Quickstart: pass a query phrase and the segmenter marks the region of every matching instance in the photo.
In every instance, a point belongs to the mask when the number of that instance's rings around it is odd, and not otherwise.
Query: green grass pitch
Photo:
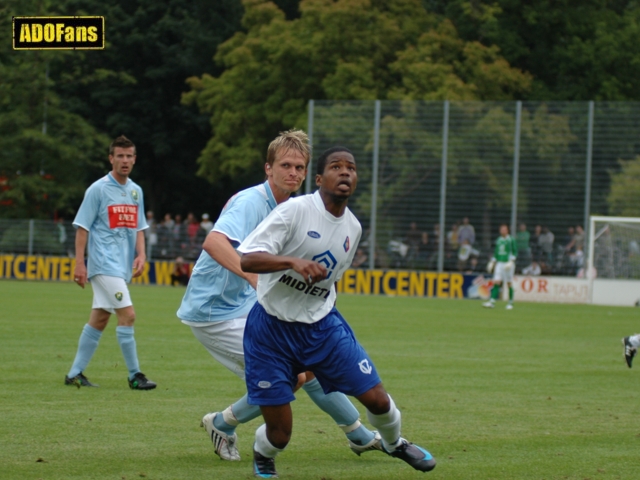
[[[624,363],[620,338],[640,329],[640,309],[519,303],[513,311],[483,309],[478,301],[353,296],[341,295],[337,304],[373,358],[386,387],[403,413],[403,436],[429,449],[439,461],[436,469],[425,476],[435,479],[638,479],[640,468],[640,364],[629,370]],[[0,479],[252,479],[251,446],[258,419],[237,429],[242,462],[222,462],[199,424],[202,414],[224,408],[244,393],[244,384],[213,360],[175,315],[183,288],[132,286],[131,291],[137,313],[136,337],[142,370],[160,386],[152,392],[132,391],[127,386],[125,366],[115,337],[115,320],[108,326],[86,375],[101,387],[94,389],[63,386],[63,380],[73,359],[80,331],[88,316],[92,293],[67,283],[0,281],[0,439]],[[282,479],[404,479],[427,478],[402,462],[373,451],[357,457],[348,448],[342,432],[300,392],[294,404],[294,433],[288,449],[276,459]],[[364,409],[357,404],[366,424]]]

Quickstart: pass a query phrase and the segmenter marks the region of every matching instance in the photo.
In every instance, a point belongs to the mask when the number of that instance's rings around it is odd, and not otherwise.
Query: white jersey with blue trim
[[[259,275],[257,290],[258,301],[268,313],[282,320],[291,322],[314,323],[324,318],[334,306],[336,297],[335,284],[351,264],[361,236],[361,224],[347,207],[342,217],[335,217],[327,211],[318,191],[313,194],[294,198],[278,206],[242,243],[238,249],[241,253],[266,252],[274,255],[294,257],[317,261],[325,266],[328,272],[326,279],[309,287],[301,276],[292,269]]]
[[[256,292],[247,281],[226,269],[216,262],[207,252],[203,250],[194,267],[182,302],[177,313],[178,318],[187,322],[215,322],[229,320],[246,315],[256,302]],[[235,248],[244,240],[277,205],[268,182],[246,189],[231,197],[223,209],[211,231],[224,234]]]
[[[148,228],[145,216],[142,189],[130,179],[123,185],[117,182],[110,173],[95,182],[86,190],[84,198],[73,223],[76,228],[81,227],[89,232],[87,273],[88,279],[99,274],[122,278],[127,282],[131,281],[136,241],[138,231]]]

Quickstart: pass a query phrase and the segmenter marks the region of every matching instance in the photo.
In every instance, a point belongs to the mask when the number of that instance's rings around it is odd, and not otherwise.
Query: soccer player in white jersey
[[[268,147],[265,171],[267,179],[264,183],[239,192],[228,201],[204,243],[203,250],[194,268],[177,316],[190,327],[195,336],[217,361],[244,380],[245,376],[245,363],[242,343],[246,316],[256,301],[255,287],[258,275],[243,272],[240,267],[240,258],[235,249],[277,205],[288,200],[291,194],[299,189],[306,175],[310,152],[307,135],[299,129],[281,133]],[[367,450],[380,449],[380,436],[360,424],[358,411],[342,393],[325,394],[316,379],[309,375],[309,379],[302,387],[322,410],[329,414],[345,433],[351,448],[358,455]],[[224,460],[240,460],[237,444],[236,426],[260,416],[260,406],[248,404],[246,394],[224,410],[205,414],[202,423],[213,443],[216,453]]]
[[[494,255],[489,263],[488,270],[493,272],[493,287],[491,291],[491,298],[482,305],[487,308],[495,308],[495,302],[499,297],[502,285],[506,283],[508,287],[509,300],[506,307],[509,310],[513,309],[513,302],[514,292],[512,283],[515,269],[515,263],[518,251],[516,239],[509,235],[509,228],[506,224],[502,224],[499,231],[500,235],[496,241],[496,245]]]
[[[254,475],[265,478],[276,478],[275,456],[285,448],[291,438],[293,392],[298,373],[312,370],[325,392],[341,392],[355,397],[366,407],[368,419],[381,435],[383,448],[390,455],[401,459],[420,471],[430,471],[437,465],[430,453],[401,437],[401,414],[383,387],[373,363],[335,306],[336,294],[335,283],[350,266],[361,235],[361,225],[347,207],[347,201],[356,188],[357,178],[355,158],[345,147],[335,147],[324,152],[318,159],[316,181],[319,190],[313,194],[295,198],[279,206],[243,241],[238,250],[242,253],[241,264],[243,271],[260,274],[257,287],[258,300],[248,315],[244,338],[248,402],[260,406],[265,423],[257,429],[254,447]]]
[[[96,350],[102,333],[107,325],[112,313],[116,314],[118,322],[116,334],[128,371],[128,382],[131,389],[150,390],[157,386],[140,371],[134,334],[135,313],[127,286],[132,277],[141,276],[146,260],[144,230],[149,227],[146,223],[142,189],[129,178],[136,160],[136,147],[126,136],[120,136],[111,143],[109,150],[109,159],[112,166],[111,172],[91,185],[87,190],[73,224],[77,228],[75,241],[76,259],[74,281],[82,288],[90,281],[93,291],[93,302],[89,321],[84,327],[79,340],[78,348],[73,364],[65,379],[65,385],[88,386],[98,386],[89,381],[83,373]],[[88,266],[84,261],[88,241]]]

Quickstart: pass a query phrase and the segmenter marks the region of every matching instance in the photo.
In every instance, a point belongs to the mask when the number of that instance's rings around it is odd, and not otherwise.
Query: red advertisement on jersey
[[[118,228],[131,228],[136,229],[138,225],[138,205],[130,205],[125,204],[121,205],[108,205],[109,224],[111,229]]]

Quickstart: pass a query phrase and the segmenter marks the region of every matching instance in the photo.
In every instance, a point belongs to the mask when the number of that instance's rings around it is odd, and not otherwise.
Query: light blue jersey
[[[203,250],[194,267],[187,288],[177,315],[181,320],[189,322],[216,322],[234,319],[248,314],[257,299],[255,291],[247,281],[229,271],[217,263],[207,252]],[[212,230],[224,234],[236,249],[240,244],[277,205],[268,182],[240,191],[227,202]]]
[[[76,228],[81,227],[89,232],[88,245],[88,261],[87,274],[88,278],[101,274],[122,278],[127,282],[131,281],[137,232],[149,228],[145,220],[142,188],[128,178],[125,185],[119,184],[110,173],[92,184],[85,192],[85,196],[73,223]]]

